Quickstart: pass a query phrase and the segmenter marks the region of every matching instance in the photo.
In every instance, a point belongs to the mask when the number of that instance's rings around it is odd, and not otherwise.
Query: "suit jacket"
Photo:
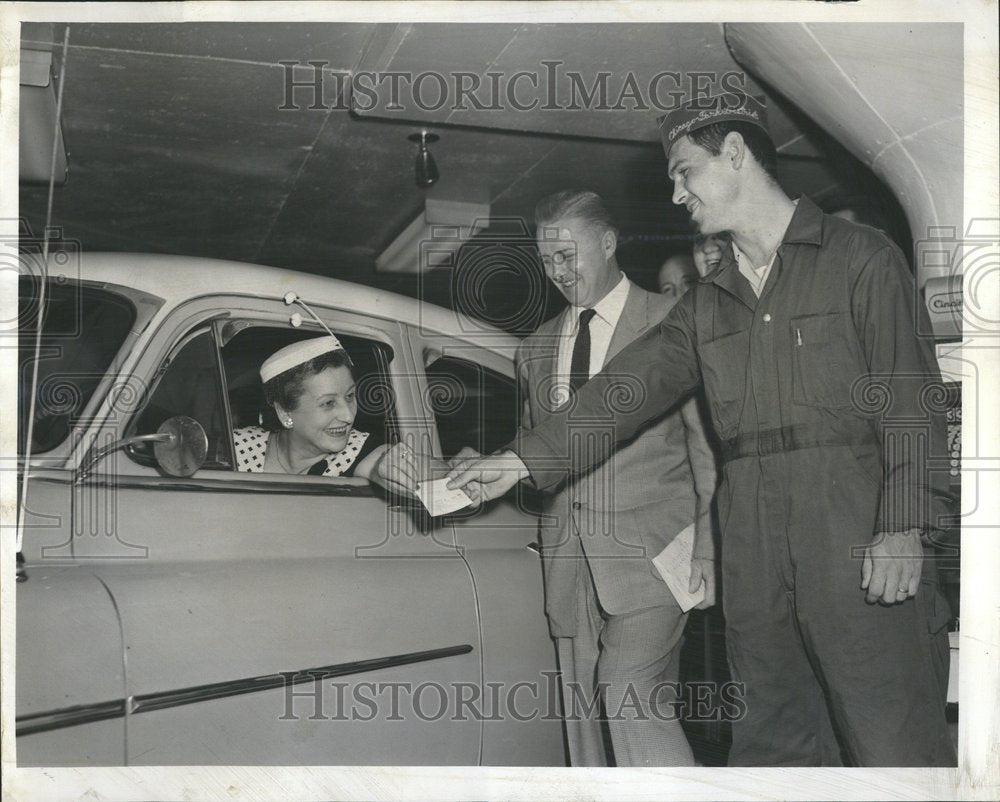
[[[650,561],[681,531],[703,514],[702,526],[709,527],[708,510],[715,487],[715,459],[706,440],[695,402],[690,399],[680,408],[663,415],[614,452],[608,460],[584,474],[571,478],[560,491],[543,499],[540,525],[546,608],[553,637],[568,637],[576,633],[576,593],[589,568],[602,608],[611,615],[676,602]],[[544,323],[522,343],[517,353],[518,377],[525,397],[523,426],[534,426],[562,400],[553,392],[559,344],[567,310]],[[605,363],[646,330],[658,323],[671,308],[670,300],[632,285],[605,357]]]

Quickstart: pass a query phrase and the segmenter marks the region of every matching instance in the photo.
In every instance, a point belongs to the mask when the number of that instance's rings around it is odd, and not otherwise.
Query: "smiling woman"
[[[357,412],[356,387],[350,358],[336,337],[328,336],[301,341],[281,348],[264,361],[260,369],[266,401],[275,411],[280,426],[273,432],[258,426],[245,427],[234,431],[238,471],[253,472],[368,477],[387,449],[380,437],[352,428]]]

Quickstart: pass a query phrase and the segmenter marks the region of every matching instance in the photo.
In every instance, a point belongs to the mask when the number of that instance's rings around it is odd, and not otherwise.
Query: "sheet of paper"
[[[416,489],[417,498],[421,501],[430,514],[435,517],[451,513],[468,506],[472,505],[472,501],[462,489],[451,490],[447,488],[448,479],[444,477],[439,479],[420,483]]]
[[[691,524],[683,530],[668,544],[666,548],[651,560],[676,599],[682,611],[686,612],[705,599],[705,584],[704,579],[696,592],[691,594],[688,590],[691,570],[691,559],[693,552],[695,526]]]

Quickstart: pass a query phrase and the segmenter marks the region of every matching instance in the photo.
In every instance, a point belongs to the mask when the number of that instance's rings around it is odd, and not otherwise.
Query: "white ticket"
[[[683,530],[668,544],[666,548],[651,560],[675,597],[682,611],[686,612],[704,600],[706,589],[704,579],[698,589],[693,594],[688,591],[691,572],[691,560],[693,552],[695,526],[691,524]]]
[[[435,517],[451,513],[473,504],[472,499],[461,489],[452,490],[447,488],[448,478],[442,478],[431,481],[418,483],[416,490],[417,498],[421,501],[430,514]]]

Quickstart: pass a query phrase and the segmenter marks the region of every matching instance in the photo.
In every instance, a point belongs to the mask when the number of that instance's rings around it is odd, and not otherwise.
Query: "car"
[[[324,333],[310,309],[343,341],[354,362],[360,410],[355,425],[448,459],[466,444],[488,452],[512,437],[520,410],[512,360],[518,339],[445,309],[369,287],[275,268],[183,256],[59,252],[44,285],[47,309],[36,361],[37,308],[43,279],[22,259],[19,430],[27,507],[17,583],[16,747],[18,765],[344,764],[565,765],[553,648],[544,618],[536,520],[527,491],[496,504],[432,518],[416,501],[382,492],[362,479],[237,472],[232,431],[258,422],[263,404],[258,368],[266,355],[295,340]],[[185,471],[169,464],[156,434],[186,418],[203,453]]]

